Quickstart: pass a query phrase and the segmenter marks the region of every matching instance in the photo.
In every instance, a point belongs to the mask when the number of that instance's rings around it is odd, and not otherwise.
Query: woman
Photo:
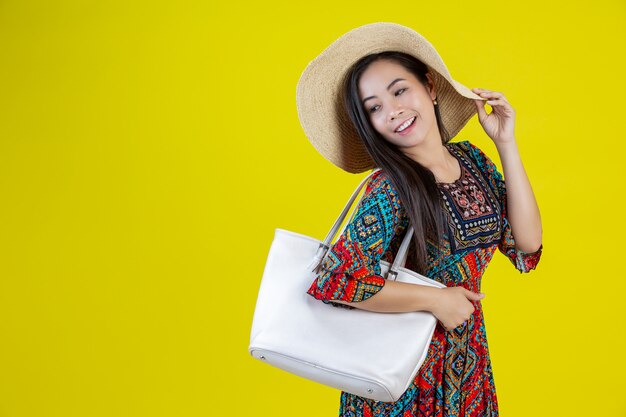
[[[338,307],[384,312],[431,311],[438,321],[427,356],[413,383],[397,402],[379,402],[342,391],[339,416],[498,416],[497,400],[480,300],[485,296],[480,291],[481,277],[497,248],[506,255],[520,272],[528,272],[536,267],[542,252],[542,230],[539,210],[518,152],[514,131],[515,111],[502,93],[479,88],[470,90],[452,79],[436,51],[423,37],[410,29],[392,23],[375,23],[353,30],[336,41],[306,69],[298,84],[298,108],[301,121],[310,140],[325,157],[349,173],[374,168],[382,168],[370,178],[363,197],[352,219],[333,246],[307,292],[314,298]],[[381,276],[379,260],[391,262],[410,223],[415,231],[406,263],[406,267],[445,284],[447,288],[436,288],[386,280]],[[507,183],[494,164],[476,145],[466,141],[450,141],[475,112],[486,134],[494,141],[503,165]],[[484,100],[493,108],[491,114],[485,111]],[[329,118],[323,115],[329,107],[333,113]],[[319,129],[329,122],[334,128]]]

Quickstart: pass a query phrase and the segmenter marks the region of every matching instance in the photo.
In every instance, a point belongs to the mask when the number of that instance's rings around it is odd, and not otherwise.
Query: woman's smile
[[[399,127],[394,132],[402,136],[406,135],[411,131],[415,124],[416,118],[416,116],[413,116],[413,117],[405,122]]]

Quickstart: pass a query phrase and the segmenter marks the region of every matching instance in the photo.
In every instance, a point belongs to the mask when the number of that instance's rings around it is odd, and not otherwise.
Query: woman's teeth
[[[415,119],[415,115],[414,117],[409,120],[408,120],[399,127],[396,131],[397,133],[401,132],[413,123]]]

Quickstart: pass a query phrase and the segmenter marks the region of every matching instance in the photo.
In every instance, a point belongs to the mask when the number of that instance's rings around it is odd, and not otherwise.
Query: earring
[[[434,98],[433,103],[434,105],[438,105],[436,98],[435,100]]]

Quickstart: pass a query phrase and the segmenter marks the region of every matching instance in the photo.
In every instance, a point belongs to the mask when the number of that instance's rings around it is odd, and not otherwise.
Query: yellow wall
[[[346,30],[375,21],[393,21],[419,30],[438,48],[454,78],[468,86],[502,91],[517,111],[516,133],[522,157],[540,206],[544,231],[544,252],[537,270],[523,276],[498,252],[483,279],[484,309],[501,415],[506,417],[549,416],[625,416],[622,394],[624,373],[624,274],[622,268],[624,148],[624,50],[626,6],[623,0],[584,2],[384,2],[374,1],[286,3],[178,1],[41,2],[4,0],[0,4],[0,396],[0,417],[95,416],[337,416],[339,392],[256,361],[248,353],[251,320],[267,251],[277,226],[322,239],[362,176],[344,173],[318,154],[303,134],[295,108],[295,85],[307,63]],[[455,140],[471,140],[499,163],[495,147],[474,117]]]

